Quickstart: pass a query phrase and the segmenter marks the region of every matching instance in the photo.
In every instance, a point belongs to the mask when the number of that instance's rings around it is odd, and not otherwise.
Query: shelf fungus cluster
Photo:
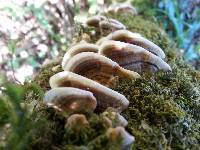
[[[164,61],[165,57],[165,54],[161,48],[138,33],[133,33],[125,29],[124,25],[118,28],[121,24],[116,21],[109,21],[103,16],[95,16],[88,19],[87,24],[96,27],[101,27],[105,21],[113,27],[112,23],[116,24],[117,31],[113,32],[99,40],[96,44],[86,43],[77,44],[69,49],[64,56],[61,64],[64,71],[57,73],[50,78],[49,84],[52,89],[46,92],[44,99],[44,101],[47,105],[56,109],[56,110],[65,112],[71,115],[67,120],[66,127],[73,126],[73,124],[78,125],[89,125],[89,122],[84,114],[91,112],[102,113],[103,116],[108,127],[107,135],[113,140],[121,138],[123,142],[122,147],[129,145],[134,142],[134,137],[125,131],[124,127],[126,127],[128,123],[124,117],[119,114],[128,107],[129,102],[125,96],[111,89],[117,82],[118,78],[125,78],[134,79],[141,78],[142,73],[147,71],[150,72],[155,72],[159,70],[167,71],[171,71],[171,67]],[[111,106],[114,111],[112,113],[106,112]],[[117,118],[117,122],[114,118]]]
[[[89,17],[86,22],[86,25],[90,27],[94,27],[95,28],[97,33],[96,34],[102,33],[106,33],[112,31],[114,31],[122,29],[126,29],[126,26],[124,24],[117,20],[110,18],[107,17],[102,15],[97,15],[95,16]]]
[[[127,30],[118,30],[106,36],[101,39],[95,43],[99,46],[99,50],[98,53],[107,57],[116,62],[122,67],[126,69],[140,73],[148,71],[149,72],[155,72],[159,70],[167,71],[171,71],[171,67],[164,61],[165,57],[165,54],[161,48],[141,35],[137,33],[133,33]]]

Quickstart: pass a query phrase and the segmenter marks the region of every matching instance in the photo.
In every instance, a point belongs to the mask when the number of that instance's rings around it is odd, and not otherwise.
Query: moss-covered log
[[[125,95],[130,102],[129,108],[122,113],[123,116],[128,119],[129,123],[127,129],[135,138],[135,142],[132,146],[132,149],[199,149],[200,145],[200,73],[196,71],[184,62],[180,53],[173,42],[170,41],[167,35],[157,24],[147,20],[140,16],[130,16],[126,14],[121,14],[117,15],[111,14],[107,14],[108,17],[114,18],[124,23],[130,31],[139,33],[161,47],[167,55],[167,61],[171,66],[173,71],[168,73],[160,72],[154,74],[146,73],[144,74],[142,79],[133,80],[121,79],[115,88],[113,89]],[[100,114],[87,114],[87,116],[90,126],[81,126],[79,132],[72,129],[64,129],[66,114],[61,114],[42,105],[42,99],[32,97],[29,95],[27,99],[27,103],[36,100],[39,105],[34,111],[38,114],[36,118],[38,119],[47,118],[43,129],[36,134],[29,148],[66,149],[116,149],[120,149],[119,144],[121,142],[109,140],[106,133],[107,125]],[[44,92],[50,88],[48,80],[51,76],[61,70],[60,63],[58,60],[45,66],[39,73],[33,81],[42,88]],[[100,36],[95,38],[89,37],[89,39],[97,40]],[[87,35],[90,36],[89,30],[85,30]]]

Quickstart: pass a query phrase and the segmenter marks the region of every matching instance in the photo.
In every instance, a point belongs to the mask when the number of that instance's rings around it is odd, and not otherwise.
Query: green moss
[[[111,141],[106,134],[108,127],[104,119],[103,115],[92,114],[88,114],[87,117],[89,124],[90,125],[83,125],[79,126],[78,124],[67,128],[63,127],[65,126],[66,119],[62,113],[58,112],[56,112],[52,109],[47,108],[44,110],[42,110],[37,114],[41,117],[37,119],[41,119],[44,117],[47,119],[42,128],[35,136],[32,144],[30,145],[30,149],[51,149],[55,148],[60,149],[67,149],[65,150],[74,149],[88,149],[93,150],[102,149],[102,145],[107,149],[111,149],[115,147],[116,149],[120,149],[121,142],[119,141]]]
[[[68,128],[66,128],[65,133],[65,141],[69,144],[80,145],[87,144],[87,142],[92,140],[99,135],[105,133],[107,128],[103,120],[102,116],[93,115],[89,120],[90,124],[90,126],[86,125],[85,127],[84,125],[80,126],[76,125]]]
[[[154,74],[144,73],[142,79],[134,80],[128,80],[122,79],[114,89],[115,90],[125,95],[130,102],[129,108],[122,113],[128,119],[129,123],[127,129],[131,134],[135,136],[136,140],[133,145],[133,149],[196,149],[200,146],[200,106],[199,102],[200,96],[200,73],[196,71],[185,63],[182,59],[181,55],[177,50],[166,34],[157,24],[147,20],[140,16],[131,16],[124,14],[120,14],[116,16],[112,14],[107,14],[107,15],[117,19],[124,23],[131,31],[139,33],[158,45],[166,52],[168,63],[172,66],[173,71],[168,73],[160,72]],[[30,148],[35,149],[64,149],[68,150],[73,149],[81,150],[90,149],[103,149],[119,149],[120,143],[110,141],[106,135],[107,127],[101,115],[93,114],[86,115],[90,125],[89,127],[81,126],[79,132],[72,128],[64,129],[66,119],[62,113],[58,113],[53,110],[48,108],[41,103],[39,109],[35,109],[37,116],[34,120],[46,118],[43,128],[35,135],[33,142]],[[35,78],[33,82],[41,87],[43,91],[50,89],[49,82],[49,78],[53,75],[62,70],[60,66],[60,60],[49,64],[44,67]],[[26,99],[33,99],[41,101],[41,98],[30,96]],[[85,33],[89,34],[90,29],[85,29],[89,31],[82,30],[80,36]],[[96,38],[90,37],[92,40],[96,41],[99,37],[97,36]],[[33,102],[31,100],[27,102]]]
[[[40,71],[33,80],[32,83],[34,83],[38,85],[45,91],[49,89],[50,89],[49,81],[50,77],[59,72],[62,71],[61,65],[59,64],[61,64],[61,60],[59,58],[56,60],[54,60],[49,63],[43,67],[42,67]]]
[[[168,149],[172,148],[179,149],[191,148],[195,149],[199,146],[200,136],[200,108],[199,104],[200,92],[200,73],[196,71],[181,60],[170,61],[173,71],[165,73],[161,72],[154,74],[145,73],[142,79],[130,80],[122,79],[114,90],[115,90],[123,94],[129,99],[130,103],[129,108],[122,113],[129,121],[127,129],[131,134],[135,136],[136,141],[133,145],[133,149],[160,149],[158,148]],[[42,133],[39,133],[36,137],[33,143],[33,148],[41,147],[48,148],[56,147],[59,149],[101,149],[103,144],[108,150],[114,147],[120,146],[115,143],[111,142],[105,134],[107,128],[103,120],[101,115],[92,114],[87,117],[91,126],[87,127],[80,127],[81,132],[71,129],[64,129],[65,121],[62,114],[56,114],[54,110],[45,108],[38,113],[39,118],[47,118],[47,121]],[[54,140],[56,136],[58,140]]]
[[[36,110],[34,111],[37,111],[37,116],[34,118],[32,119],[40,121],[41,119],[43,122],[43,124],[40,129],[34,136],[32,142],[29,146],[28,149],[61,149],[62,142],[64,134],[64,129],[65,119],[62,114],[58,113],[60,112],[55,112],[53,109],[44,107]]]
[[[129,120],[128,130],[134,135],[136,139],[136,143],[134,145],[134,149],[157,149],[161,147],[165,149],[168,147],[173,148],[185,149],[186,148],[196,148],[199,146],[200,136],[200,107],[199,103],[200,95],[200,73],[194,70],[180,61],[175,61],[172,65],[173,71],[165,73],[163,72],[159,72],[153,75],[148,73],[144,74],[142,79],[132,80],[121,80],[118,86],[114,90],[118,91],[126,96],[130,102],[129,108],[123,112],[125,117],[126,116]]]

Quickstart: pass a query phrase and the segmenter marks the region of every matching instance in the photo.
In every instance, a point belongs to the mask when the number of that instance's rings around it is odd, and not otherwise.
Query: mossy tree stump
[[[120,93],[125,95],[130,102],[129,108],[122,113],[123,116],[128,119],[129,123],[127,129],[135,138],[135,142],[132,146],[132,149],[198,149],[200,146],[200,73],[195,70],[184,62],[180,53],[173,42],[170,41],[167,35],[157,24],[147,20],[140,16],[130,16],[126,14],[115,15],[113,14],[107,14],[107,16],[117,19],[126,25],[130,31],[139,33],[161,47],[165,52],[167,56],[167,62],[172,66],[172,72],[165,73],[161,71],[154,74],[144,73],[142,79],[132,80],[122,79],[114,89]],[[39,106],[35,110],[38,114],[39,119],[43,117],[47,119],[43,132],[36,135],[35,140],[31,146],[32,148],[67,149],[101,149],[106,147],[106,149],[118,149],[118,143],[111,144],[105,135],[106,126],[105,125],[100,114],[88,114],[87,116],[91,125],[85,132],[75,133],[72,131],[64,129],[64,124],[65,120],[62,114],[57,113],[43,105],[42,99],[35,99],[33,97],[27,101],[28,103],[34,100],[36,100]],[[44,92],[50,88],[49,83],[49,78],[54,74],[62,70],[60,64],[61,57],[58,61],[54,61],[43,68],[35,78],[33,82],[41,87]],[[89,37],[93,43],[102,36],[95,37],[97,38]],[[89,30],[84,30],[81,35],[86,34],[90,36]]]

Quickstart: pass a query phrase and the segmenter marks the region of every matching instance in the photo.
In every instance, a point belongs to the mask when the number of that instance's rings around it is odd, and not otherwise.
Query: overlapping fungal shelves
[[[74,45],[68,49],[63,58],[61,64],[63,71],[55,74],[50,78],[49,82],[51,90],[47,91],[44,97],[44,103],[58,111],[67,113],[65,128],[79,128],[76,126],[90,126],[87,116],[88,113],[94,113],[98,114],[102,113],[106,124],[108,127],[105,135],[112,141],[120,141],[120,149],[130,149],[135,140],[134,136],[128,133],[125,129],[128,124],[128,122],[120,113],[128,108],[129,100],[123,95],[111,89],[111,88],[115,86],[120,78],[122,78],[134,80],[138,78],[142,78],[142,72],[156,72],[160,70],[168,72],[173,70],[171,68],[165,61],[165,52],[158,46],[138,33],[134,33],[126,29],[127,27],[122,23],[117,20],[100,15],[91,17],[86,22],[87,26],[94,26],[96,34],[103,32],[106,30],[112,30],[113,32],[99,40],[95,43],[81,42]],[[137,14],[133,8],[124,5],[121,9],[117,7],[113,10],[114,12],[123,11],[128,7],[127,11],[132,14]],[[115,123],[112,118],[117,118]],[[112,108],[112,112],[106,111]],[[111,7],[108,11],[112,11]]]
[[[61,58],[57,58],[56,61],[45,66],[35,80],[37,84],[41,86],[45,92],[42,104],[40,100],[37,110],[40,118],[47,118],[47,123],[41,132],[36,136],[37,140],[33,143],[33,147],[45,149],[58,149],[77,150],[87,149],[91,150],[112,149],[116,150],[131,149],[198,149],[200,138],[200,121],[199,117],[200,111],[199,107],[200,91],[200,73],[194,70],[183,61],[180,54],[175,47],[169,40],[164,32],[154,23],[137,15],[136,10],[128,5],[113,5],[106,10],[107,14],[101,14],[89,17],[83,26],[86,30],[66,51]]]

